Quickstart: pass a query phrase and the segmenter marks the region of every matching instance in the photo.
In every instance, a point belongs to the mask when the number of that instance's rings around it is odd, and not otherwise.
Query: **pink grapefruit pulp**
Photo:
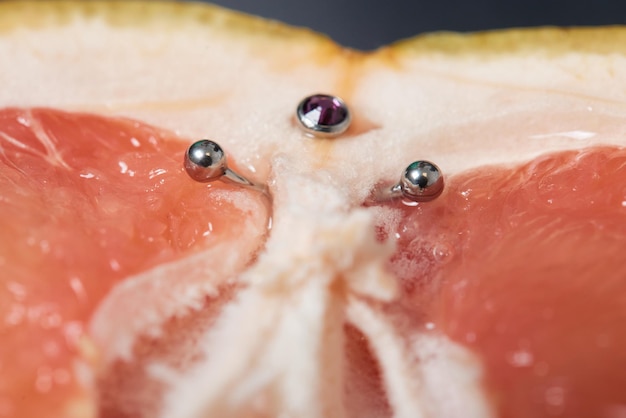
[[[547,155],[515,169],[486,167],[456,176],[443,197],[435,203],[407,209],[397,231],[399,246],[392,263],[403,284],[404,296],[400,298],[399,316],[420,319],[415,325],[441,332],[481,354],[486,370],[485,378],[502,417],[543,416],[607,416],[626,401],[626,377],[620,372],[626,365],[626,336],[621,325],[625,317],[626,265],[622,260],[626,230],[624,223],[626,187],[615,180],[626,173],[626,153],[623,148],[591,148],[586,150]]]
[[[242,268],[251,258],[267,224],[265,203],[259,194],[239,197],[247,206],[237,205],[223,193],[229,188],[218,183],[200,187],[186,176],[181,165],[184,146],[169,134],[129,120],[114,120],[81,114],[71,114],[45,109],[5,109],[0,114],[0,132],[2,147],[2,263],[5,274],[0,312],[4,320],[0,328],[3,338],[0,354],[2,361],[0,388],[3,416],[44,416],[49,403],[61,402],[80,388],[75,371],[75,360],[89,354],[85,335],[87,322],[95,308],[117,282],[213,247],[226,266]],[[160,292],[173,292],[177,285],[193,286],[199,279],[192,275],[161,284]],[[132,310],[120,311],[120,320],[133,321]],[[77,402],[75,415],[89,407]],[[141,304],[141,291],[139,287],[135,296],[136,303]],[[216,285],[232,277],[224,276],[213,281]],[[213,270],[223,274],[218,264]],[[246,228],[258,221],[256,228]]]
[[[409,41],[368,54],[345,50],[316,35],[201,5],[90,2],[8,3],[0,5],[0,56],[12,58],[0,64],[0,107],[2,260],[6,273],[1,282],[0,416],[324,417],[425,417],[620,416],[624,410],[624,276],[624,174],[623,73],[626,32],[621,29],[516,31],[468,36],[440,35]],[[195,184],[182,172],[182,152],[191,141],[207,136],[222,144],[241,173],[269,184],[272,204],[253,192],[219,184]],[[365,208],[363,202],[378,183],[396,181],[402,167],[418,157],[435,161],[446,174],[447,189],[437,201],[410,208],[394,202]],[[355,117],[351,129],[333,141],[305,137],[292,120],[299,99],[317,91],[338,94],[348,102]]]

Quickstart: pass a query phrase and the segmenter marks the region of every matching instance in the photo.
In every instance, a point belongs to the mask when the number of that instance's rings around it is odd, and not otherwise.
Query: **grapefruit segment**
[[[182,158],[186,144],[173,135],[131,120],[106,118],[84,114],[73,114],[47,109],[5,109],[0,112],[0,228],[3,232],[0,247],[3,272],[0,295],[0,308],[2,344],[0,348],[0,412],[6,416],[45,416],[51,414],[61,416],[88,416],[93,413],[93,401],[81,401],[93,395],[87,381],[79,382],[75,367],[77,360],[94,361],[86,335],[87,323],[102,300],[116,284],[122,284],[108,298],[116,298],[114,317],[103,307],[110,317],[107,328],[94,324],[98,352],[114,351],[127,353],[137,333],[153,330],[163,321],[178,312],[197,307],[211,289],[215,293],[221,284],[248,263],[265,233],[268,213],[264,199],[257,193],[241,192],[220,184],[201,185],[190,180],[182,171]],[[126,342],[116,336],[115,329],[122,327]],[[150,279],[141,278],[150,270]]]
[[[626,313],[623,250],[626,239],[626,187],[618,180],[626,175],[626,149],[605,147],[548,155],[516,168],[484,167],[452,178],[444,195],[434,203],[405,209],[401,226],[395,232],[400,247],[391,264],[403,284],[400,300],[405,313],[478,353],[485,367],[485,379],[502,417],[604,416],[610,408],[625,403],[626,334],[622,326]]]

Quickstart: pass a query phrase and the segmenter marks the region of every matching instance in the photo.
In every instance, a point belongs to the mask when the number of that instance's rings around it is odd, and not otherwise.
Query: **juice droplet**
[[[450,244],[446,242],[439,242],[434,245],[432,249],[432,253],[435,261],[441,264],[447,264],[452,258],[454,254],[454,250]]]

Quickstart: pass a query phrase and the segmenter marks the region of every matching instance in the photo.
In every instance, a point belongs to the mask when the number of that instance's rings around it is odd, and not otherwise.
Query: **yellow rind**
[[[253,35],[255,41],[285,42],[291,44],[295,42],[316,43],[321,47],[338,50],[342,49],[327,37],[308,29],[295,27],[213,5],[189,2],[147,1],[91,1],[67,0],[63,1],[6,1],[0,3],[0,33],[26,27],[39,27],[65,24],[75,17],[104,19],[113,26],[132,27],[157,25],[161,28],[180,28],[188,25],[209,26],[223,30],[224,36],[248,38]],[[609,27],[588,27],[560,28],[552,27],[498,30],[465,34],[449,32],[444,32],[422,35],[400,41],[372,53],[375,54],[410,54],[483,55],[534,52],[561,54],[573,51],[600,54],[626,53],[626,27],[613,26]]]
[[[8,1],[0,2],[0,33],[17,29],[57,26],[69,23],[73,18],[94,19],[102,19],[112,26],[125,27],[148,27],[156,25],[160,28],[173,29],[180,29],[190,26],[211,26],[215,28],[223,29],[224,34],[233,37],[247,37],[254,34],[255,41],[262,40],[279,42],[316,42],[336,46],[329,38],[304,28],[296,28],[274,21],[260,18],[214,5],[190,2],[146,1],[92,1],[68,0],[66,1]]]
[[[397,42],[388,47],[396,52],[403,52],[417,54],[430,54],[434,53],[450,55],[466,55],[471,54],[476,56],[487,55],[516,54],[528,52],[559,55],[570,52],[601,54],[626,53],[626,27],[620,26],[609,26],[607,27],[583,27],[567,28],[549,27],[497,30],[465,34],[449,32],[442,32],[423,35]]]

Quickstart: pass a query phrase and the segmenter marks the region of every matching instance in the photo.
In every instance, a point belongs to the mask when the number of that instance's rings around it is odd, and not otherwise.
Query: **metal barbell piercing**
[[[184,167],[188,175],[195,181],[205,183],[219,180],[232,183],[238,185],[252,188],[267,194],[267,188],[263,185],[252,182],[243,176],[228,168],[226,154],[219,144],[213,141],[207,139],[203,139],[192,144],[186,151],[184,161]]]
[[[397,198],[403,198],[409,201],[416,202],[427,202],[435,199],[440,196],[444,189],[444,178],[442,173],[438,166],[431,162],[427,161],[415,161],[406,167],[398,183],[388,188],[380,190],[375,197],[375,202],[381,202],[391,200]]]

